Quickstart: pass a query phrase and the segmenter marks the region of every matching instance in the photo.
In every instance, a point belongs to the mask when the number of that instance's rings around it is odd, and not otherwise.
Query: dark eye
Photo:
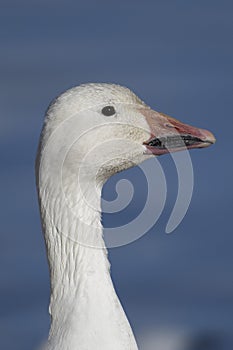
[[[112,106],[106,106],[101,110],[103,111],[101,111],[103,115],[107,116],[111,116],[115,114],[116,112],[114,107]]]

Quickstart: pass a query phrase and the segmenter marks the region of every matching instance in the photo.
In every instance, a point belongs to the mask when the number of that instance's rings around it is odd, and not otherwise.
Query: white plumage
[[[154,155],[161,154],[161,147],[152,149],[145,143],[151,136],[156,137],[172,136],[177,131],[177,127],[170,127],[175,120],[153,111],[128,89],[113,84],[87,84],[69,90],[56,99],[48,108],[41,136],[36,165],[37,185],[44,233],[50,270],[51,286],[51,297],[49,310],[51,315],[51,326],[48,343],[46,349],[51,350],[136,350],[137,346],[131,328],[113,287],[107,254],[102,234],[100,199],[103,184],[114,173],[138,164]],[[195,147],[203,147],[215,141],[211,134],[196,128],[202,136],[202,143]],[[116,113],[105,116],[103,107],[113,107]]]

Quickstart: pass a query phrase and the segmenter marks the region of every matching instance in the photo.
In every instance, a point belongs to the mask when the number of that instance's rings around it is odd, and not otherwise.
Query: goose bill
[[[183,123],[165,114],[156,112],[150,109],[144,109],[142,112],[146,119],[151,131],[151,137],[143,143],[146,147],[147,151],[146,153],[151,153],[155,155],[160,155],[168,153],[175,152],[187,149],[202,148],[207,147],[214,143],[215,143],[215,137],[210,131],[191,126]]]

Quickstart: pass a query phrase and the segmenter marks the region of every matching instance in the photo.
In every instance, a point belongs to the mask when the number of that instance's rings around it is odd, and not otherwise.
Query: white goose
[[[51,287],[51,297],[49,310],[51,317],[51,326],[46,350],[136,350],[137,346],[133,333],[113,286],[110,274],[110,267],[102,233],[100,200],[103,183],[113,174],[138,164],[154,155],[159,155],[178,150],[205,147],[215,142],[214,136],[210,132],[183,124],[177,120],[152,110],[127,88],[111,84],[86,84],[71,89],[62,94],[49,106],[41,135],[36,164],[37,184],[42,222],[50,271]]]

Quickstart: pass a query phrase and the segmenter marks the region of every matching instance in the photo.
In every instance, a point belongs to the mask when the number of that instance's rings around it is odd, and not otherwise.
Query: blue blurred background
[[[183,221],[173,234],[165,235],[165,227],[176,198],[177,188],[176,170],[170,156],[164,156],[160,161],[166,175],[168,187],[168,195],[165,210],[155,226],[139,240],[129,245],[110,250],[113,277],[116,288],[136,334],[140,348],[144,350],[226,350],[233,350],[233,281],[232,188],[233,168],[231,160],[233,120],[232,89],[232,2],[225,0],[186,1],[182,0],[132,1],[58,1],[23,1],[1,0],[0,23],[1,51],[0,55],[1,87],[0,101],[1,215],[0,273],[0,348],[6,350],[34,350],[47,336],[49,325],[48,307],[49,297],[49,278],[43,238],[40,225],[34,177],[34,160],[44,112],[51,99],[69,87],[86,82],[113,82],[128,86],[153,108],[174,116],[187,123],[211,130],[217,136],[217,143],[209,149],[191,152],[195,178],[193,198],[188,212]],[[130,179],[136,186],[134,203],[127,212],[104,216],[104,226],[116,226],[137,211],[144,197],[140,171],[136,167],[114,177],[105,186],[103,194],[106,199],[113,199],[115,195],[115,185],[118,180],[124,178]]]

